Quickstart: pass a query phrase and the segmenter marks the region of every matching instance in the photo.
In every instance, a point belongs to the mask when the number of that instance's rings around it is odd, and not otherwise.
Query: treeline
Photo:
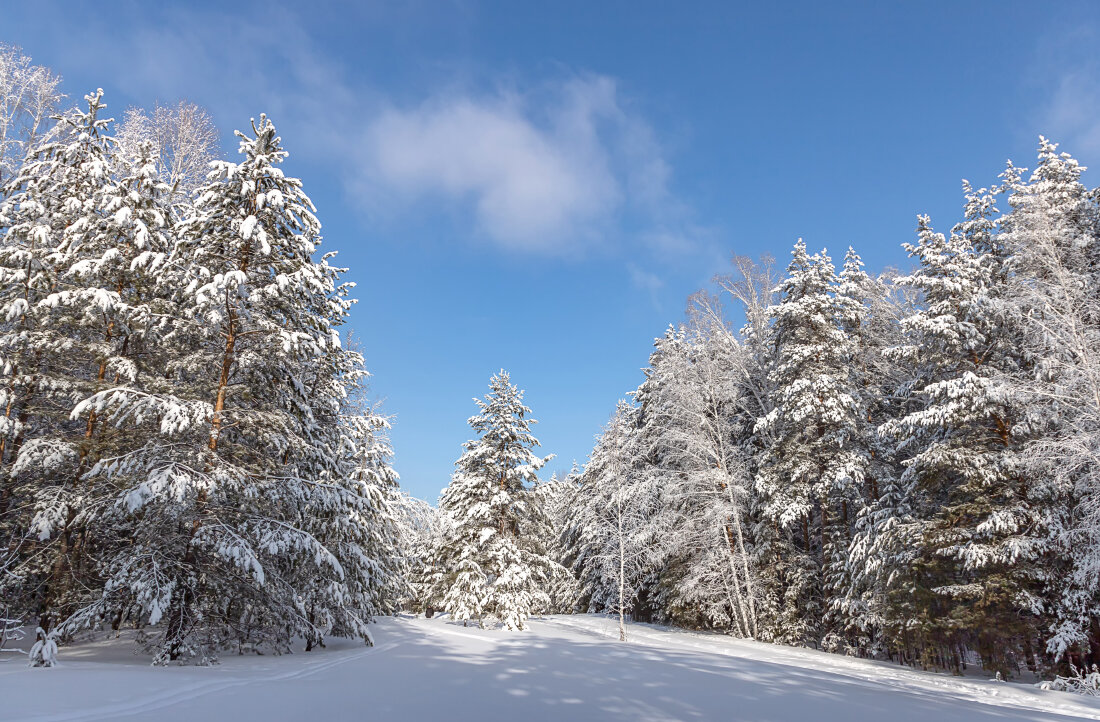
[[[811,253],[800,240],[784,273],[740,258],[718,293],[693,298],[688,320],[656,341],[642,385],[620,404],[583,470],[557,482],[563,541],[558,558],[580,578],[579,610],[631,612],[641,618],[730,631],[740,636],[958,671],[976,663],[1006,675],[1072,662],[1081,667],[1100,661],[1100,194],[1081,185],[1079,164],[1043,138],[1033,173],[1009,165],[992,189],[964,186],[963,218],[944,235],[921,216],[915,241],[904,245],[917,266],[909,273],[868,276],[857,253],[849,250],[839,271],[825,252]]]
[[[397,488],[384,417],[365,401],[363,358],[340,334],[353,300],[331,253],[320,253],[320,224],[300,181],[283,174],[286,153],[271,121],[262,115],[240,139],[236,161],[215,160],[218,134],[206,113],[191,104],[129,113],[120,125],[106,118],[101,90],[87,96],[85,106],[58,113],[57,78],[9,47],[0,47],[0,81],[5,99],[0,152],[0,615],[9,629],[30,621],[40,627],[31,662],[50,665],[57,643],[90,626],[141,629],[140,640],[157,661],[211,658],[223,649],[285,649],[297,637],[314,646],[333,634],[368,639],[371,616],[393,610],[406,584],[396,516]]]

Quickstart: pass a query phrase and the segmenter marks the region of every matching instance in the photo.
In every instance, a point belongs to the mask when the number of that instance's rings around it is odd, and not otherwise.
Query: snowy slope
[[[226,657],[220,666],[152,668],[128,646],[100,642],[62,650],[63,666],[52,670],[28,669],[17,660],[0,663],[0,719],[39,722],[90,720],[318,720],[571,720],[784,720],[900,722],[931,719],[937,722],[1100,719],[1100,701],[1033,689],[1029,686],[953,678],[815,652],[634,625],[629,643],[615,641],[613,624],[604,618],[577,616],[532,620],[530,633],[470,629],[441,619],[380,619],[374,649],[341,642],[315,653],[273,657]]]

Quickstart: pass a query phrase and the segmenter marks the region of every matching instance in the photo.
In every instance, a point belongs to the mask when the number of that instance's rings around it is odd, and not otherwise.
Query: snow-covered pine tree
[[[547,587],[549,574],[554,564],[534,535],[539,532],[538,513],[532,490],[538,471],[551,457],[539,457],[534,451],[540,444],[531,433],[530,409],[523,405],[523,392],[511,383],[508,373],[503,370],[490,379],[490,392],[482,399],[475,399],[480,411],[467,422],[479,437],[464,444],[465,451],[456,463],[457,470],[440,498],[440,511],[449,518],[438,554],[444,568],[444,608],[456,619],[482,621],[486,615],[498,619],[509,630],[525,630],[527,617],[534,611],[548,607]]]
[[[1005,296],[1013,258],[995,231],[993,193],[964,186],[967,216],[948,238],[933,232],[925,216],[920,219],[918,244],[905,246],[921,267],[899,281],[923,292],[925,307],[902,321],[908,340],[894,355],[912,364],[920,376],[912,391],[924,405],[882,427],[908,449],[902,488],[916,495],[910,506],[916,526],[903,525],[897,530],[907,535],[919,534],[919,546],[908,571],[916,616],[900,624],[919,639],[924,663],[959,667],[958,649],[975,647],[986,665],[1005,674],[1033,657],[1037,604],[1036,536],[1042,533],[1029,498],[1029,486],[1018,457],[1027,421],[1007,382],[1021,372],[1020,331],[1013,327]]]
[[[837,590],[824,587],[823,572],[834,563],[830,555],[839,553],[838,529],[861,496],[867,459],[857,442],[860,427],[858,394],[850,379],[851,340],[840,324],[849,308],[836,297],[837,278],[830,258],[822,252],[811,257],[800,239],[793,251],[787,279],[780,284],[781,300],[772,309],[776,361],[772,372],[776,395],[772,411],[758,421],[757,430],[771,436],[755,480],[763,514],[776,528],[774,559],[783,576],[783,602],[775,638],[799,644],[819,644],[834,628],[826,613]]]
[[[132,524],[128,547],[105,561],[103,598],[74,618],[73,625],[123,615],[150,626],[148,640],[159,661],[213,653],[231,643],[249,642],[283,650],[295,635],[319,641],[329,632],[363,635],[372,609],[362,607],[371,562],[356,544],[364,531],[353,523],[363,512],[362,480],[341,475],[363,461],[367,435],[331,418],[346,400],[350,381],[333,381],[325,375],[355,373],[358,361],[341,355],[338,328],[348,312],[347,287],[337,284],[340,270],[313,256],[321,237],[313,209],[298,180],[286,177],[279,167],[286,155],[272,123],[263,115],[249,136],[239,132],[241,163],[216,162],[191,216],[179,227],[177,244],[160,280],[174,291],[170,297],[171,323],[161,342],[170,361],[162,372],[167,387],[147,387],[124,380],[79,404],[75,414],[96,413],[103,422],[144,435],[145,444],[117,457],[100,461],[87,475],[115,491],[115,506]],[[332,458],[335,430],[344,428],[345,454]]]
[[[90,576],[86,550],[88,518],[102,502],[103,489],[96,489],[82,477],[89,464],[98,458],[105,442],[97,432],[94,416],[69,416],[75,404],[103,384],[108,373],[124,373],[126,365],[125,329],[144,311],[124,273],[135,259],[134,243],[156,244],[160,226],[155,213],[130,212],[144,201],[118,204],[120,198],[156,191],[141,184],[140,173],[124,173],[125,190],[112,179],[112,153],[101,93],[86,95],[87,110],[75,110],[59,118],[54,140],[39,146],[11,182],[0,216],[7,229],[0,251],[0,306],[4,319],[0,345],[3,355],[2,404],[5,411],[0,423],[0,516],[16,538],[29,539],[33,549],[5,579],[25,610],[33,610],[46,633],[86,599],[90,585],[74,583],[76,578]],[[18,519],[20,509],[31,513]]]

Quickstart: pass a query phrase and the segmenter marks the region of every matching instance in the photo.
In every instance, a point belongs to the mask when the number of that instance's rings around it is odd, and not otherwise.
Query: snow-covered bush
[[[1100,668],[1094,663],[1090,671],[1086,673],[1071,663],[1069,676],[1056,675],[1053,680],[1041,682],[1037,686],[1041,689],[1059,691],[1064,691],[1093,696],[1100,696]]]
[[[29,665],[33,667],[54,667],[57,663],[57,644],[55,635],[53,633],[47,634],[40,626],[36,631],[37,639],[29,653]]]

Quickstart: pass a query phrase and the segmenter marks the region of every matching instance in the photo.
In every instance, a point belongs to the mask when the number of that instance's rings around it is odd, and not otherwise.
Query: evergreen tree
[[[833,565],[832,555],[839,554],[838,529],[852,505],[858,503],[867,460],[859,446],[859,400],[848,374],[852,343],[839,322],[852,309],[835,296],[837,280],[832,263],[825,253],[809,256],[801,239],[794,248],[787,278],[780,286],[781,300],[772,309],[776,361],[772,372],[776,393],[774,408],[758,422],[758,429],[771,437],[756,478],[757,493],[761,496],[761,513],[775,526],[775,560],[783,575],[783,603],[776,637],[798,643],[817,643],[836,626],[826,615],[837,590],[825,587],[824,571]]]
[[[86,585],[74,583],[77,576],[87,574],[84,543],[87,518],[102,501],[102,493],[81,477],[96,454],[95,417],[69,418],[74,404],[104,382],[108,370],[123,374],[129,362],[118,339],[145,309],[119,271],[121,265],[133,263],[132,242],[153,241],[135,227],[149,219],[156,236],[159,224],[140,213],[133,219],[130,205],[117,203],[126,192],[112,182],[112,152],[107,119],[102,117],[102,90],[86,96],[88,111],[74,110],[59,119],[56,139],[39,146],[11,182],[0,216],[7,229],[0,251],[0,306],[4,320],[0,343],[4,416],[0,423],[0,516],[17,544],[26,544],[27,551],[8,580],[24,606],[39,616],[39,627],[48,633],[84,599]],[[131,174],[127,181],[138,185],[137,196],[150,189]]]
[[[298,180],[286,177],[278,166],[286,156],[272,123],[262,115],[252,135],[240,134],[241,163],[217,162],[195,206],[195,214],[180,225],[174,253],[161,279],[170,289],[171,323],[162,340],[168,357],[165,387],[124,381],[79,403],[75,414],[94,413],[146,442],[139,447],[97,464],[87,476],[116,491],[115,506],[133,526],[127,546],[105,561],[103,597],[72,620],[72,626],[127,614],[153,626],[147,640],[160,661],[196,655],[208,656],[227,644],[249,642],[284,648],[296,635],[318,643],[328,632],[369,637],[365,626],[375,608],[370,604],[373,569],[363,547],[371,531],[361,519],[372,502],[364,487],[363,460],[370,446],[372,422],[336,418],[358,375],[361,359],[342,351],[337,329],[348,313],[347,287],[336,283],[341,270],[313,257],[319,242],[319,224]]]
[[[986,665],[1006,674],[1021,660],[1031,660],[1037,599],[1035,595],[1037,518],[1029,500],[1028,480],[1022,475],[1018,454],[1027,423],[1004,381],[1020,372],[1018,334],[1005,310],[1005,294],[1014,259],[995,232],[993,194],[966,186],[966,218],[947,239],[931,230],[927,218],[921,217],[918,244],[905,246],[922,264],[911,276],[899,280],[922,291],[926,306],[901,322],[910,339],[896,354],[910,361],[922,376],[912,391],[924,405],[883,427],[913,450],[901,481],[918,495],[912,506],[921,540],[911,569],[917,616],[905,626],[919,630],[927,663],[949,658],[957,668],[956,650],[962,645],[974,644]]]
[[[539,532],[538,510],[532,489],[537,482],[537,471],[551,458],[535,455],[538,441],[530,432],[530,409],[522,404],[523,392],[511,383],[508,373],[502,371],[490,379],[490,392],[481,400],[475,399],[480,411],[467,422],[479,437],[464,444],[465,451],[456,463],[456,472],[440,500],[440,511],[448,516],[449,522],[438,553],[445,569],[444,606],[455,619],[482,621],[486,614],[500,621],[509,630],[525,630],[527,617],[534,611],[548,607],[548,577],[554,567],[535,535]]]

